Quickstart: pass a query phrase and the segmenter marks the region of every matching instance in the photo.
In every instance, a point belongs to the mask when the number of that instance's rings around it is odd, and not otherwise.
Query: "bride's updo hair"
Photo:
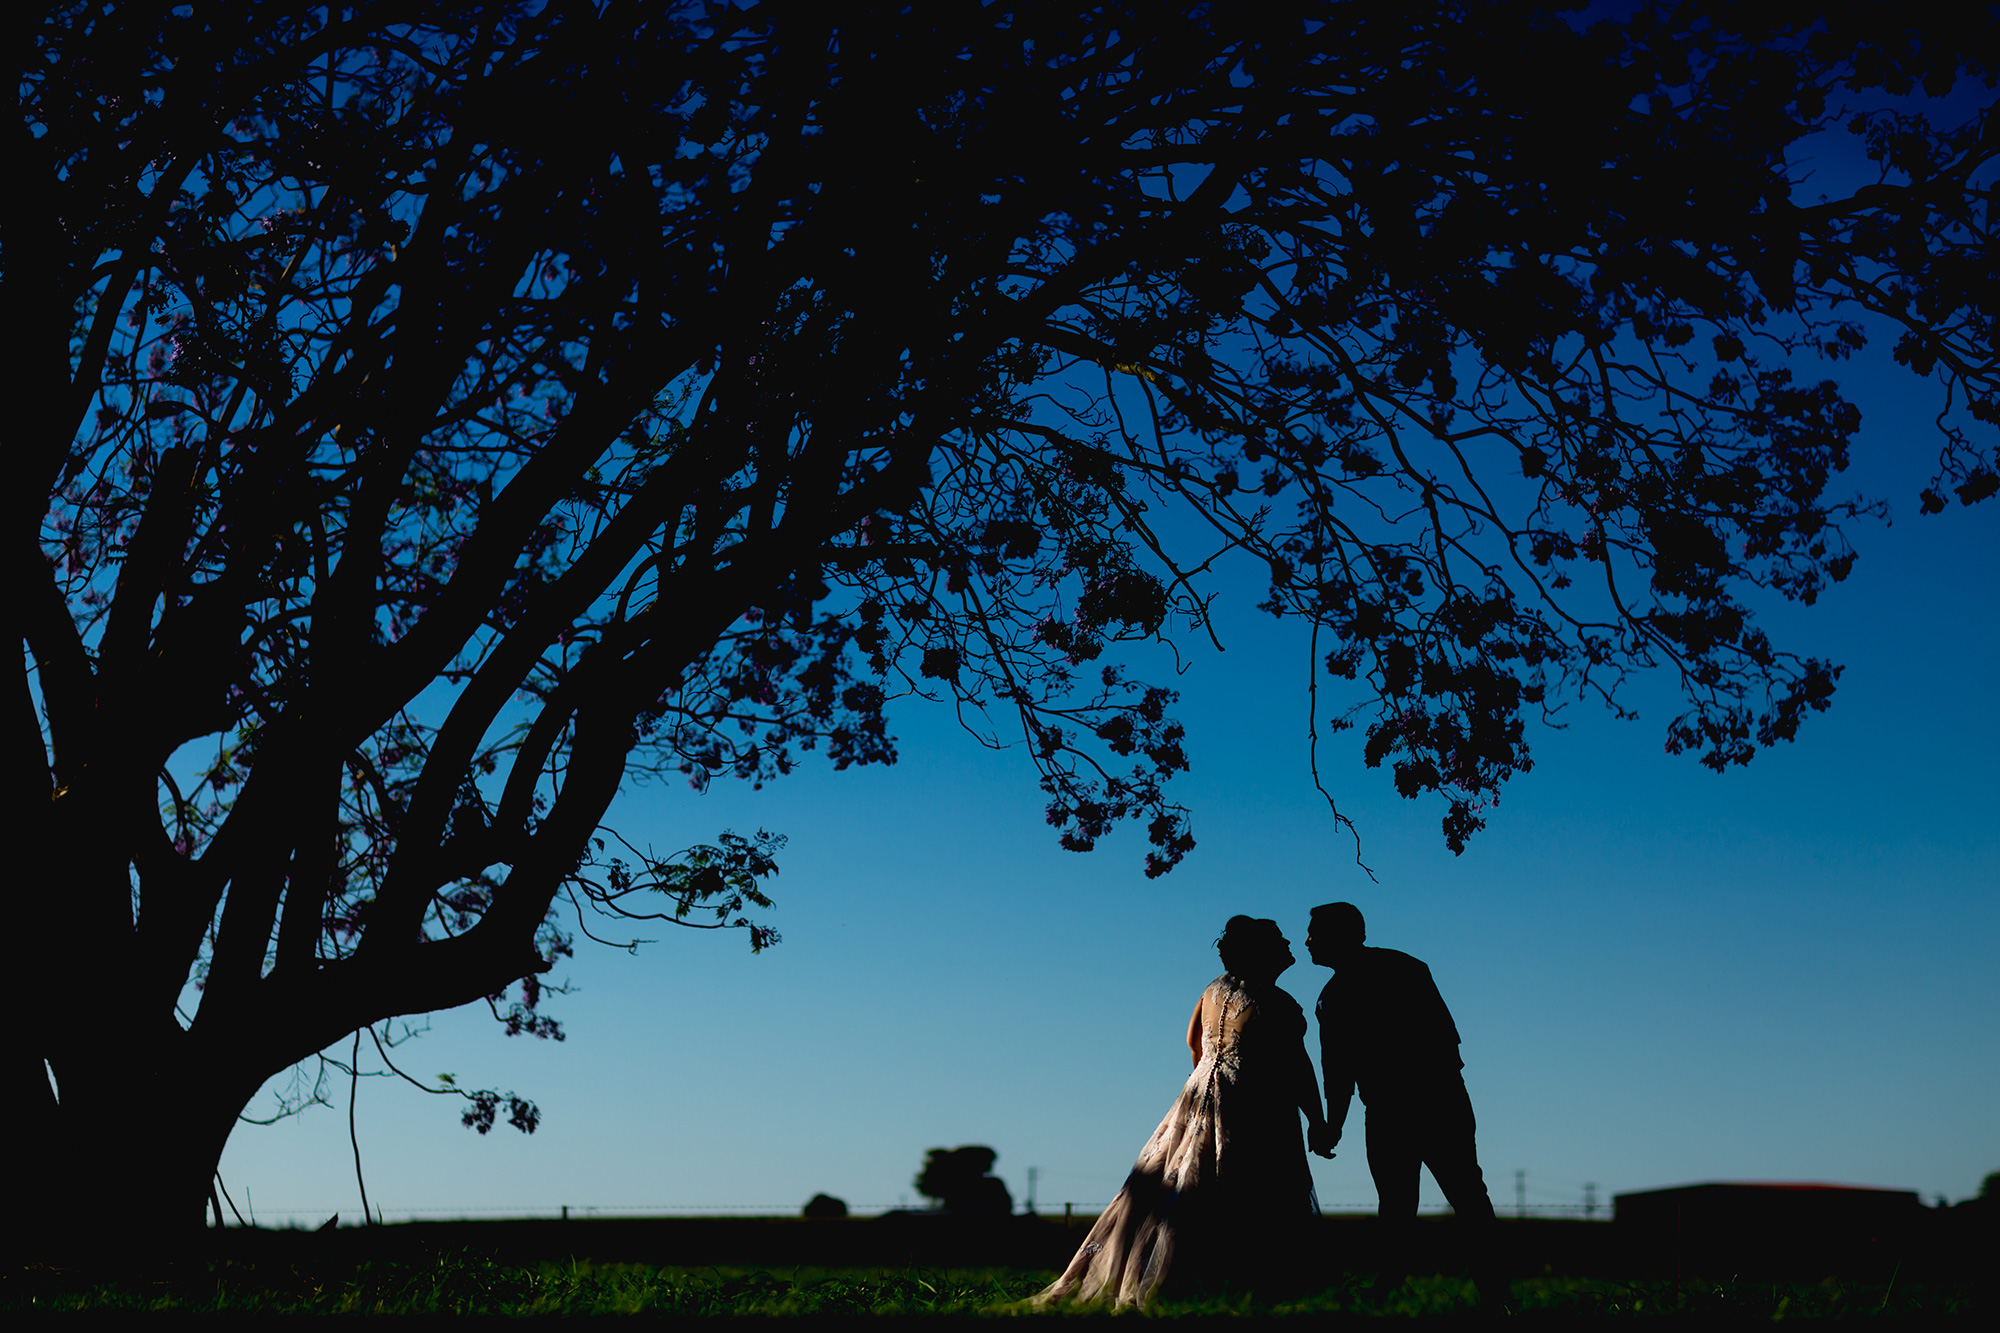
[[[1229,919],[1222,934],[1214,943],[1226,972],[1250,980],[1261,979],[1272,970],[1283,933],[1274,920],[1237,915]]]

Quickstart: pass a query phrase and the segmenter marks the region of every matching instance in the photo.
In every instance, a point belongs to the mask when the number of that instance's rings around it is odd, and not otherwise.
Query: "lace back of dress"
[[[1213,1061],[1219,1072],[1233,1075],[1240,1066],[1240,1042],[1246,1022],[1254,1006],[1245,989],[1233,978],[1226,975],[1211,985],[1210,1003],[1204,1017],[1204,1057]]]

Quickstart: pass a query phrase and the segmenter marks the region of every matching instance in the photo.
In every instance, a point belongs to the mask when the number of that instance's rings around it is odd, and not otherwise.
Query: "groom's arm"
[[[1326,1121],[1331,1145],[1338,1143],[1350,1107],[1355,1081],[1352,1058],[1338,1006],[1329,1003],[1329,998],[1324,992],[1316,1008],[1316,1018],[1320,1036],[1322,1076],[1325,1090]]]

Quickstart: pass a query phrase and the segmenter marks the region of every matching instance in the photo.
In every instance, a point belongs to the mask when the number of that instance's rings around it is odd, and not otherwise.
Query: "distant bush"
[[[810,1219],[833,1218],[846,1218],[849,1214],[849,1209],[844,1200],[822,1193],[817,1193],[804,1206],[803,1215]]]
[[[915,1179],[915,1186],[920,1193],[953,1213],[976,1215],[1006,1215],[1012,1212],[1012,1197],[1003,1181],[989,1174],[998,1154],[993,1149],[980,1145],[966,1145],[955,1149],[933,1148],[926,1153],[923,1169]]]

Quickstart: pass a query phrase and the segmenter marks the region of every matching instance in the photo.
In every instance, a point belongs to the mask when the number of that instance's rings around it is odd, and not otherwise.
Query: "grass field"
[[[462,1251],[344,1265],[225,1261],[196,1264],[146,1278],[109,1279],[75,1270],[31,1268],[0,1277],[0,1314],[107,1314],[576,1316],[629,1315],[716,1317],[873,1315],[960,1318],[971,1316],[1074,1318],[1079,1312],[1038,1313],[1025,1308],[1023,1301],[1055,1276],[1052,1272],[1015,1269],[922,1270],[687,1268],[582,1262],[518,1264]],[[1973,1313],[1971,1285],[1758,1281],[1644,1282],[1548,1277],[1514,1281],[1509,1310],[1518,1317],[1680,1317],[1755,1319],[1945,1316]],[[1383,1291],[1372,1277],[1356,1274],[1317,1294],[1274,1302],[1243,1294],[1163,1303],[1150,1313],[1163,1317],[1263,1316],[1281,1318],[1453,1316],[1479,1312],[1469,1279],[1422,1277]]]

